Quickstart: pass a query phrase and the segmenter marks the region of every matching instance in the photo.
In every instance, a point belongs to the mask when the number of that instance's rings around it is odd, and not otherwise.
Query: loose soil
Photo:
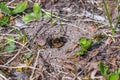
[[[6,65],[9,66],[19,66],[24,64],[24,65],[28,63],[29,65],[30,66],[34,66],[35,70],[33,76],[34,80],[87,80],[92,77],[92,80],[100,80],[101,76],[98,65],[98,62],[101,61],[106,65],[109,67],[109,73],[117,71],[118,68],[120,68],[120,35],[119,37],[120,32],[118,31],[117,30],[114,36],[111,35],[111,31],[108,24],[108,21],[105,17],[105,13],[104,9],[98,7],[99,0],[94,1],[73,0],[53,0],[52,4],[52,6],[50,1],[48,0],[44,0],[41,2],[41,7],[45,10],[52,10],[54,15],[58,14],[58,16],[52,18],[52,25],[50,20],[48,19],[40,19],[39,21],[35,21],[25,25],[26,27],[20,28],[20,31],[27,34],[27,42],[28,42],[25,46],[28,48],[23,48],[20,52],[20,54],[10,63]],[[1,66],[0,70],[4,73],[6,77],[10,78],[10,80],[20,80],[22,74],[22,80],[29,80],[29,78],[34,69],[32,68],[22,68],[22,73],[18,71],[14,68],[10,68],[2,66]],[[83,37],[91,39],[94,37],[97,37],[93,39],[93,44],[89,50],[83,55],[79,55],[75,56],[75,53],[80,50],[79,39]],[[5,57],[1,56],[0,64],[3,65],[11,59],[18,51],[11,53],[11,56],[8,57],[4,56]],[[20,62],[20,58],[26,54],[28,53],[32,53],[32,58],[28,59],[28,62],[24,62]],[[57,43],[57,44],[50,42],[53,40],[62,37],[63,37],[68,40],[65,41],[61,39],[60,41],[61,43]],[[92,17],[86,13],[84,12],[87,11],[92,14],[97,15],[97,17],[101,16],[102,18],[103,19],[97,18]],[[4,34],[11,30],[9,29],[4,28],[0,33]],[[102,40],[100,43],[96,42],[100,40]],[[103,24],[107,24],[108,25],[103,26]],[[58,47],[56,47],[60,45],[62,44],[62,46]],[[19,45],[17,49],[21,48]],[[30,65],[29,63],[30,59],[31,60]],[[13,31],[9,33],[14,33]],[[114,16],[113,19],[114,21]],[[103,36],[105,37],[100,37]]]

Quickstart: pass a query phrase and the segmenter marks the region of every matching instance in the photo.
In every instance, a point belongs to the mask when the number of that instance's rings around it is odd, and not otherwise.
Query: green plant
[[[98,65],[99,65],[99,68],[102,75],[106,80],[119,80],[120,76],[120,69],[119,67],[118,71],[108,74],[108,68],[100,61]]]
[[[25,1],[20,3],[12,10],[5,5],[4,3],[0,3],[0,8],[3,13],[7,15],[11,15],[23,12],[26,8],[27,6],[27,1]]]
[[[107,16],[107,17],[109,21],[110,27],[112,31],[113,36],[115,32],[115,29],[113,27],[112,22],[109,11],[105,2],[105,0],[103,0],[103,5],[105,9]]]
[[[25,33],[23,34],[19,37],[19,41],[23,44],[25,44],[27,40],[27,37]]]
[[[8,16],[6,16],[0,19],[0,26],[2,26],[6,25],[9,21],[10,20]]]
[[[23,18],[23,21],[27,23],[31,21],[37,20],[42,16],[42,12],[40,6],[39,7],[38,3],[34,3],[33,8],[33,12],[30,13],[25,15]]]
[[[50,12],[45,12],[43,13],[41,9],[41,8],[38,3],[34,3],[33,8],[33,12],[27,14],[23,17],[23,21],[26,23],[36,20],[40,19],[41,17],[46,18],[51,17],[52,13]]]
[[[3,13],[7,15],[11,15],[11,11],[4,3],[0,3],[0,9]]]
[[[20,58],[20,62],[21,60],[23,63],[23,61],[32,57],[32,55],[33,54],[29,53]]]
[[[4,17],[0,19],[0,26],[4,26],[5,25],[13,29],[19,36],[22,41],[23,39],[24,44],[26,40],[26,36],[24,34],[20,33],[20,31],[16,29],[9,24],[10,17],[15,14],[21,13],[22,12],[26,9],[27,5],[27,1],[25,1],[20,3],[12,10],[5,5],[4,3],[0,3],[0,10],[6,15]],[[12,47],[12,46],[11,45],[11,47]]]
[[[84,38],[80,38],[79,41],[80,47],[81,45],[81,50],[77,52],[76,51],[76,55],[75,53],[73,60],[74,58],[73,62],[74,64],[74,72],[77,77],[77,69],[76,65],[77,61],[76,58],[77,60],[77,55],[83,55],[92,44],[92,40],[90,39]],[[61,26],[62,28],[62,25]]]
[[[99,65],[99,67],[101,74],[105,77],[103,78],[107,78],[108,68],[100,61],[98,65]]]
[[[10,36],[8,36],[6,40],[7,44],[6,48],[5,46],[5,51],[9,52],[13,51],[16,47],[14,40],[14,37]]]
[[[27,1],[25,1],[20,3],[12,10],[5,5],[4,3],[0,3],[0,10],[7,16],[5,16],[1,19],[0,20],[0,24],[1,26],[5,25],[9,22],[11,15],[17,14],[22,12],[26,9],[27,5]]]
[[[20,3],[14,8],[16,9],[12,10],[11,14],[15,14],[23,12],[26,8],[27,6],[27,1],[25,1]]]
[[[108,76],[108,80],[119,80],[119,76],[120,77],[118,73],[110,73]]]
[[[84,38],[80,38],[79,41],[81,48],[82,49],[75,54],[82,55],[83,55],[92,44],[92,40],[90,39]]]

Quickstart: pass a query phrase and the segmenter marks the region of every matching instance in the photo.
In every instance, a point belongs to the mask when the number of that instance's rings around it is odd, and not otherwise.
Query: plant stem
[[[15,28],[8,24],[6,24],[7,26],[11,28],[21,37],[23,37],[19,30],[15,29]]]
[[[109,21],[110,27],[112,31],[113,36],[115,32],[115,31],[113,27],[112,22],[109,11],[108,10],[107,6],[105,2],[105,0],[103,0],[104,7],[107,15],[107,17]]]
[[[52,10],[51,8],[50,17],[50,21],[51,27],[53,24],[53,18],[52,20],[53,16]]]

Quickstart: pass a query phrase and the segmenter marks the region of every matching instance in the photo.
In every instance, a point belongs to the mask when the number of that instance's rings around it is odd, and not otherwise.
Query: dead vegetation
[[[119,0],[113,1],[115,0],[106,0],[105,3],[107,4],[109,15],[107,14],[103,4],[102,0],[28,0],[28,4],[26,9],[21,12],[16,14],[10,15],[10,20],[9,18],[8,24],[0,24],[0,76],[0,80],[102,80],[106,77],[101,74],[99,67],[99,61],[102,61],[109,69],[108,73],[112,73],[116,71],[120,68],[120,38],[119,15],[120,5]],[[52,11],[52,15],[46,18],[44,16],[34,20],[27,23],[23,22],[23,16],[33,11],[32,8],[35,2],[41,6],[42,13],[45,15],[46,12]],[[83,55],[75,55],[81,48],[79,41],[80,38],[85,38],[89,39],[93,41],[92,45],[84,51]],[[22,1],[16,0],[0,0],[0,3],[4,2],[11,10],[14,10],[15,6]],[[2,19],[7,15],[0,10],[0,19]],[[111,21],[113,27],[111,28],[110,26]],[[110,22],[108,17],[110,17]]]

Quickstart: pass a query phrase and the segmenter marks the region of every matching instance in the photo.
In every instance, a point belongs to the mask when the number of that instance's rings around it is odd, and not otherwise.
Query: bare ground
[[[55,15],[56,13],[60,16],[55,16],[52,18],[53,22],[52,26],[50,20],[44,19],[40,19],[39,21],[35,21],[25,25],[25,27],[21,28],[18,27],[22,33],[26,33],[27,35],[27,43],[21,46],[19,45],[17,50],[12,53],[11,51],[11,56],[7,54],[7,51],[5,54],[1,53],[0,67],[2,67],[0,69],[4,74],[6,77],[10,78],[10,80],[61,80],[87,80],[90,78],[93,80],[99,80],[101,79],[101,75],[99,71],[98,64],[99,60],[106,64],[109,68],[109,72],[113,72],[120,68],[120,36],[119,37],[120,32],[118,31],[117,30],[114,36],[111,35],[111,30],[110,30],[108,21],[106,18],[104,9],[100,7],[98,9],[98,3],[101,1],[85,1],[79,0],[81,1],[75,0],[60,0],[52,3],[52,6],[49,1],[45,1],[43,0],[43,2],[41,2],[42,8],[45,10],[52,10],[54,14]],[[96,44],[96,39],[94,40],[94,44],[84,55],[75,57],[75,53],[80,50],[79,41],[80,37],[85,37],[90,39],[94,36],[99,35],[97,34],[104,35],[102,43]],[[53,39],[57,37],[61,37],[61,36],[66,38],[67,40],[63,45],[62,47],[57,47],[53,45],[49,44],[48,38]],[[22,62],[20,62],[20,58],[26,54],[31,52],[32,56],[32,57],[26,61]],[[2,36],[1,39],[3,38],[3,34],[8,33],[18,35],[13,32],[14,31],[9,31],[9,29],[4,28],[6,29],[1,30],[0,32]],[[16,68],[21,68],[22,66],[22,71],[16,70]],[[113,18],[114,21],[114,15],[112,18]],[[27,64],[27,68],[25,68],[26,66]],[[14,67],[17,66],[19,67]]]

